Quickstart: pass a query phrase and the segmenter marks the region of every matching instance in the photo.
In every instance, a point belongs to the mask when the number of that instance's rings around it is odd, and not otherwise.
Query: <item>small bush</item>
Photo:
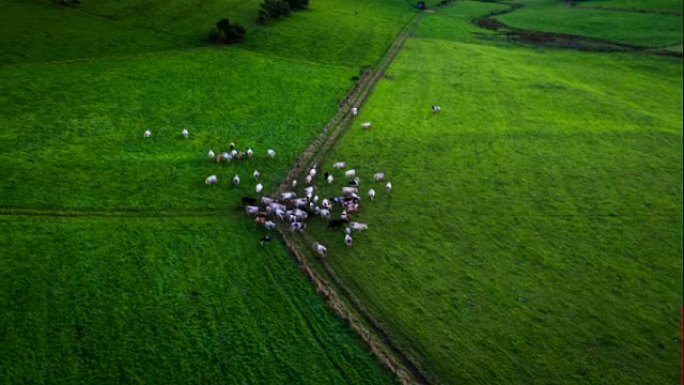
[[[246,30],[238,24],[231,24],[229,19],[225,18],[218,21],[215,28],[209,32],[209,41],[214,43],[229,44],[242,41],[246,35]]]
[[[309,0],[264,0],[261,4],[257,16],[257,22],[261,24],[265,24],[271,19],[275,19],[288,16],[294,11],[305,10],[309,5]]]

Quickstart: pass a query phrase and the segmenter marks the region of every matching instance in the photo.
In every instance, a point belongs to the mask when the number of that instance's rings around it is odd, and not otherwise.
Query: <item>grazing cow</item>
[[[314,187],[313,186],[309,186],[304,189],[305,193],[306,196],[310,199],[313,195],[314,191]]]
[[[236,174],[232,180],[233,184],[236,186],[238,186],[240,183],[240,179],[238,175]]]
[[[350,228],[355,231],[363,231],[368,229],[368,225],[363,223],[355,222],[351,222],[349,225]]]
[[[342,193],[345,195],[350,195],[358,192],[358,189],[355,187],[342,187]]]
[[[279,209],[281,208],[277,208],[273,210],[273,214],[281,220],[285,220],[285,210]]]
[[[257,206],[245,206],[245,211],[247,214],[248,215],[258,215],[259,211],[259,207]]]
[[[385,187],[387,192],[390,193],[392,189],[392,185],[391,182],[388,182]]]
[[[295,207],[299,208],[303,208],[307,206],[309,202],[308,198],[304,197],[304,198],[295,199],[293,202]]]
[[[259,183],[257,184],[255,189],[257,194],[260,194],[263,190],[264,187],[263,186],[261,183]]]
[[[234,149],[233,148],[230,152],[231,157],[233,158],[237,158],[238,154],[238,151]]]
[[[345,234],[347,234],[351,235],[352,233],[352,229],[349,227],[345,227]]]
[[[229,145],[229,147],[231,151],[235,150],[236,147],[234,143],[232,141]]]
[[[365,122],[361,124],[361,128],[366,129],[370,129],[372,127],[372,123],[370,122]]]
[[[344,209],[340,215],[340,219],[347,221],[348,221],[349,217],[349,213],[345,210]]]
[[[146,130],[144,133],[144,137],[146,138],[150,138],[152,135],[152,134],[151,130]]]
[[[437,113],[441,111],[441,107],[437,105],[433,105],[432,107],[432,111],[433,113]]]
[[[276,152],[272,149],[268,149],[267,152],[269,158],[274,158],[276,154]]]
[[[241,199],[242,205],[247,205],[256,206],[257,204],[257,199],[249,197],[243,196]]]
[[[216,156],[213,150],[210,149],[208,152],[208,156],[211,160],[215,159]]]
[[[330,175],[330,173],[326,171],[324,174],[324,179],[327,180],[329,175]]]
[[[374,174],[374,178],[375,182],[378,182],[384,180],[385,176],[384,172],[379,172]]]
[[[355,178],[356,176],[356,170],[354,169],[352,169],[345,172],[345,177],[349,179]]]
[[[332,216],[332,215],[331,211],[328,209],[321,209],[319,210],[319,214],[323,219],[330,220]]]
[[[317,253],[322,257],[326,257],[328,252],[327,253],[327,248],[319,243],[314,243],[313,246]]]
[[[227,162],[229,162],[232,158],[232,157],[229,153],[225,152],[222,153],[217,156],[216,160],[218,164],[219,163],[224,160]]]
[[[259,214],[255,219],[255,223],[258,225],[265,225],[266,220],[266,216]]]
[[[376,194],[374,189],[370,189],[368,192],[368,195],[371,200],[374,200]]]
[[[332,184],[332,183],[334,179],[334,178],[332,175],[328,175],[326,179],[328,184]]]
[[[353,107],[351,110],[353,116],[357,116],[358,114],[358,109],[357,107]]]
[[[299,219],[301,220],[305,220],[308,218],[308,214],[306,211],[299,209],[294,209],[293,211],[293,215]]]
[[[346,168],[346,163],[344,162],[335,162],[332,167],[336,169],[342,169]]]
[[[291,227],[293,231],[303,232],[306,228],[306,224],[301,222],[292,222]]]
[[[322,202],[322,207],[326,209],[330,209],[331,205],[329,200],[326,198],[324,198]]]
[[[246,154],[249,160],[250,159],[253,157],[253,151],[250,147],[248,150],[247,148]]]
[[[316,178],[315,177],[317,173],[316,169],[315,168],[311,168],[309,172],[309,174],[312,178]]]
[[[257,170],[256,169],[253,173],[253,176],[255,180],[259,180],[260,176],[260,172]]]
[[[353,243],[353,239],[352,238],[349,234],[345,234],[344,243],[345,241],[346,246],[351,247],[352,247]]]
[[[358,187],[360,183],[360,178],[356,177],[353,180],[348,182],[349,187],[350,186],[354,186]]]
[[[290,200],[297,196],[295,192],[284,192],[282,193],[281,194],[281,199],[284,201]]]
[[[261,199],[262,204],[267,205],[271,205],[275,201],[271,198],[263,196]]]
[[[187,129],[183,129],[182,132],[182,136],[187,139],[189,136],[189,131]]]
[[[320,199],[318,195],[315,195],[313,198],[313,203],[317,204],[318,203]]]
[[[212,185],[217,184],[218,180],[216,175],[212,175],[208,177],[207,177],[205,181],[206,184],[208,185]]]
[[[313,177],[310,174],[305,177],[305,179],[306,183],[310,185],[312,182]]]
[[[292,181],[292,187],[294,188],[296,187],[298,183],[296,179]]]
[[[331,230],[335,230],[340,229],[345,225],[349,223],[348,219],[334,219],[329,222],[327,228]]]
[[[275,230],[277,225],[276,224],[275,222],[269,220],[265,222],[264,225],[267,230]]]

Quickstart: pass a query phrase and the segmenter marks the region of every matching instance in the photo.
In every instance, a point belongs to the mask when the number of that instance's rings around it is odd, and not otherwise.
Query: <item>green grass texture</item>
[[[619,12],[598,9],[578,7],[569,7],[566,2],[551,0],[526,0],[522,2],[525,6],[513,12],[496,17],[499,20],[510,27],[528,30],[578,35],[612,42],[645,47],[659,47],[682,44],[682,16],[656,13]]]
[[[224,217],[180,218],[0,218],[0,247],[3,251],[0,266],[0,380],[2,384],[239,384],[387,384],[393,381],[360,345],[347,327],[331,313],[299,272],[282,244],[277,242],[261,248],[247,221],[231,221]]]
[[[373,65],[387,49],[399,30],[407,23],[415,12],[406,0],[349,0],[342,2],[331,0],[312,1],[309,9],[263,27],[255,22],[260,0],[203,1],[191,0],[170,2],[159,0],[131,1],[84,1],[76,7],[63,7],[46,0],[0,0],[3,11],[0,15],[0,64],[16,64],[28,62],[57,61],[158,51],[186,49],[207,46],[207,35],[218,20],[225,17],[244,26],[247,30],[247,38],[239,47],[267,54],[307,61],[344,64],[358,68]]]
[[[328,171],[332,162],[346,161],[361,177],[362,212],[352,219],[369,225],[368,232],[354,233],[354,248],[345,247],[342,234],[311,224],[310,235],[328,247],[330,264],[387,328],[392,336],[434,375],[449,384],[654,384],[677,383],[680,373],[682,275],[682,61],[629,54],[595,54],[463,43],[453,40],[419,38],[411,40],[387,72],[393,77],[382,81],[351,128],[322,166]],[[342,173],[334,173],[338,182],[321,188],[320,196],[340,195]],[[372,182],[372,174],[383,171],[395,189],[387,195],[383,184]],[[420,35],[428,36],[442,22],[430,21],[430,15]],[[371,186],[379,194],[373,203],[364,197]],[[372,121],[372,130],[358,128],[362,121]],[[443,106],[439,115],[429,111],[432,104]],[[452,31],[438,31],[434,37],[454,36]]]
[[[653,11],[660,12],[682,13],[683,4],[682,0],[587,0],[589,1],[584,1],[578,6],[585,7],[616,9],[620,9],[636,11],[653,12]]]
[[[286,60],[234,49],[222,51],[207,49],[201,51],[161,53],[122,59],[103,59],[92,62],[46,65],[42,64],[0,69],[2,97],[0,159],[5,165],[0,171],[0,185],[3,191],[0,207],[9,208],[92,210],[108,211],[115,210],[218,210],[238,203],[242,195],[253,195],[256,182],[251,176],[255,169],[260,171],[266,191],[273,189],[337,108],[337,104],[353,83],[349,80],[356,72],[349,68]],[[243,151],[251,147],[256,154],[252,160],[219,165],[209,160],[207,151],[228,151],[232,141]],[[209,188],[204,185],[205,178],[213,173],[219,177],[219,185]],[[234,188],[230,181],[236,173],[244,182]],[[269,159],[266,154],[270,147],[277,152],[276,160]],[[187,140],[180,135],[184,127],[191,133]],[[152,138],[144,139],[143,134],[149,128],[153,133]]]

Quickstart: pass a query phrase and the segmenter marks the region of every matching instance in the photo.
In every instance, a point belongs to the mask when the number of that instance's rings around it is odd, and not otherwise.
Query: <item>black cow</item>
[[[241,200],[242,204],[246,206],[247,205],[254,206],[258,206],[257,201],[255,198],[247,197],[242,197]]]
[[[328,224],[328,229],[330,229],[335,230],[340,229],[345,225],[349,223],[348,219],[333,219],[335,220],[331,220]]]

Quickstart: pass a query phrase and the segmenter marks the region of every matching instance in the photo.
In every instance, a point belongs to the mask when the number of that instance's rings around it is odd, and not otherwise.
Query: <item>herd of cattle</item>
[[[312,217],[319,217],[327,221],[328,230],[340,230],[344,228],[344,243],[350,248],[353,244],[353,231],[363,231],[369,229],[367,224],[351,221],[352,216],[356,215],[360,210],[361,197],[358,195],[361,181],[355,169],[347,169],[346,161],[332,164],[332,170],[321,173],[320,167],[316,164],[311,167],[305,177],[306,186],[303,190],[303,196],[299,198],[295,191],[282,191],[276,199],[263,195],[260,199],[244,196],[241,201],[247,215],[254,216],[256,224],[270,230],[275,230],[278,223],[288,224],[294,232],[303,232],[306,228],[306,221]],[[217,154],[211,149],[208,153],[209,160],[219,163],[235,160],[251,159],[255,153],[250,147],[244,151],[238,150],[234,143],[230,143],[229,151]],[[346,182],[340,189],[341,195],[321,199],[316,193],[318,189],[316,184],[319,180],[331,186],[335,180],[335,173]],[[260,180],[262,174],[256,169],[252,175],[255,182],[255,193],[262,194],[264,187]],[[327,248],[319,243],[313,243],[314,250],[321,256],[327,256]],[[379,183],[385,180],[385,172],[375,172],[372,181]],[[204,180],[207,185],[214,185],[218,183],[218,176],[211,175]],[[370,188],[366,193],[371,201],[376,198],[376,189]],[[275,158],[276,153],[272,148],[266,151],[267,158]],[[232,180],[233,185],[238,186],[242,179],[236,174]],[[392,191],[392,183],[388,181],[384,186],[388,194]],[[368,129],[373,126],[369,121],[361,124],[361,128]],[[181,134],[185,138],[189,137],[188,129],[183,129]],[[148,129],[144,134],[144,138],[151,138],[152,132]],[[297,186],[299,181],[293,180],[290,185],[294,190]],[[432,106],[433,113],[442,111],[439,106]],[[351,111],[353,116],[358,115],[358,110],[355,106]],[[262,243],[270,241],[270,237],[266,236],[261,239]]]

